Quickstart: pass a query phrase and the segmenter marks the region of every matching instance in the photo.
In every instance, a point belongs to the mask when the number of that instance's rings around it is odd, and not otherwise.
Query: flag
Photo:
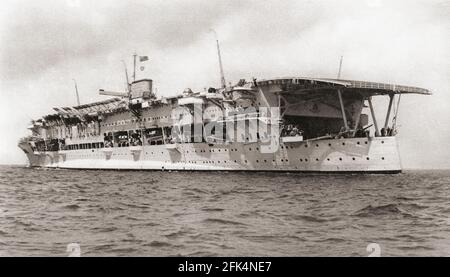
[[[149,60],[148,56],[139,56],[139,61],[142,62]]]

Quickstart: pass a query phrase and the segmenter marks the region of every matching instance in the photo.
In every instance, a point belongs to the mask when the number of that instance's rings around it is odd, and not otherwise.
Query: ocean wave
[[[207,218],[203,220],[202,223],[211,223],[215,224],[232,225],[246,225],[246,224],[236,221],[222,219],[214,218]]]
[[[118,228],[114,226],[110,226],[112,227],[97,227],[91,228],[91,230],[101,233],[106,233],[113,232],[117,230],[118,230]]]
[[[423,245],[410,245],[406,246],[398,246],[397,248],[401,250],[434,250],[434,248],[429,246]]]
[[[221,212],[225,210],[226,209],[218,208],[212,208],[206,207],[201,209],[202,211],[211,212]]]
[[[330,237],[328,238],[327,238],[316,240],[316,242],[327,243],[340,243],[347,242],[350,240],[348,239],[334,237]]]
[[[142,246],[158,247],[158,248],[167,247],[172,247],[173,245],[171,243],[163,241],[154,240],[149,243],[142,244],[144,245]]]
[[[103,244],[91,246],[91,252],[95,253],[96,252],[100,251],[109,250],[116,246],[115,244],[110,243],[108,244]]]
[[[67,204],[69,205],[64,205],[63,208],[71,210],[76,210],[80,208],[82,208],[77,204]]]
[[[140,204],[136,203],[132,203],[120,202],[120,204],[131,208],[148,209],[149,207],[150,206],[145,203]]]
[[[168,238],[169,239],[173,239],[177,238],[182,237],[188,234],[190,232],[188,232],[184,230],[180,230],[175,232],[171,232],[169,233],[164,235],[164,237]]]
[[[404,240],[413,242],[424,241],[426,241],[421,237],[416,235],[406,234],[399,234],[394,237],[394,238],[398,240]]]
[[[192,195],[196,193],[205,194],[209,194],[209,192],[205,190],[197,188],[193,187],[195,188],[192,188],[186,189],[185,194],[189,194]]]
[[[357,211],[352,215],[360,217],[381,216],[398,215],[412,217],[413,215],[403,210],[396,204],[387,204],[383,205],[369,205]]]
[[[198,257],[206,257],[219,256],[220,254],[221,253],[206,251],[195,251],[186,254],[182,254],[181,256]]]
[[[321,218],[315,216],[307,215],[295,215],[288,217],[295,220],[307,221],[306,222],[322,223],[328,221],[327,219]]]

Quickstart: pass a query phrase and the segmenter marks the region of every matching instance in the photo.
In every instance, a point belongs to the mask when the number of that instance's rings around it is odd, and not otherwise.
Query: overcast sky
[[[55,1],[29,0],[3,0],[0,15],[0,163],[26,163],[25,155],[17,147],[17,140],[28,133],[26,128],[30,120],[52,112],[52,107],[75,105],[76,101],[72,78],[77,80],[82,104],[108,98],[97,94],[99,88],[124,91],[125,83],[122,60],[126,62],[131,72],[131,55],[135,52],[149,57],[144,77],[153,78],[159,95],[174,95],[189,87],[195,90],[220,85],[214,35],[209,29],[215,29],[221,42],[224,69],[227,81],[235,83],[241,78],[265,78],[285,76],[336,77],[340,55],[344,56],[342,78],[376,81],[424,87],[433,91],[434,96],[406,96],[402,98],[399,119],[400,128],[399,143],[403,166],[407,168],[450,168],[450,2],[442,0],[410,1],[365,0],[345,1],[311,1],[303,0],[281,1],[218,1],[214,0],[192,1],[127,1],[59,0]],[[385,107],[377,108],[381,121]]]

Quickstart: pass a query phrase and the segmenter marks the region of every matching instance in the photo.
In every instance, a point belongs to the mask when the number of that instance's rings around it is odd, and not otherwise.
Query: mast
[[[342,64],[343,60],[343,56],[341,56],[340,59],[339,68],[338,72],[337,79],[340,79],[341,75]]]
[[[130,86],[128,74],[126,65],[124,61],[125,60],[121,60],[124,66],[126,81],[126,86],[127,84],[126,88],[127,92],[128,92],[130,88],[129,86]]]
[[[214,32],[216,39],[217,51],[218,55],[219,65],[220,75],[222,88],[226,88],[226,83],[224,75],[223,67],[222,62],[220,48],[219,42],[216,31],[213,29],[209,29],[213,32]]]
[[[226,86],[226,83],[224,75],[222,63],[220,51],[219,43],[218,39],[216,39],[218,55],[220,71],[221,83],[223,88],[227,87]]]
[[[137,56],[136,51],[133,55],[133,83],[136,79],[136,58]]]
[[[73,79],[75,87],[77,101],[77,105],[80,106],[80,101],[77,85],[77,83],[75,79]]]

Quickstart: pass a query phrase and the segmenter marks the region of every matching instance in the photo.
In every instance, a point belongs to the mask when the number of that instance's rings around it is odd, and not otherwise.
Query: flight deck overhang
[[[282,86],[283,90],[276,92],[282,94],[296,94],[307,93],[316,91],[321,92],[340,90],[344,93],[347,92],[357,92],[365,96],[387,95],[398,94],[415,94],[430,95],[432,94],[429,90],[422,88],[409,86],[363,81],[322,78],[315,78],[295,77],[293,78],[281,78],[257,81],[258,86],[277,85],[277,84]]]

